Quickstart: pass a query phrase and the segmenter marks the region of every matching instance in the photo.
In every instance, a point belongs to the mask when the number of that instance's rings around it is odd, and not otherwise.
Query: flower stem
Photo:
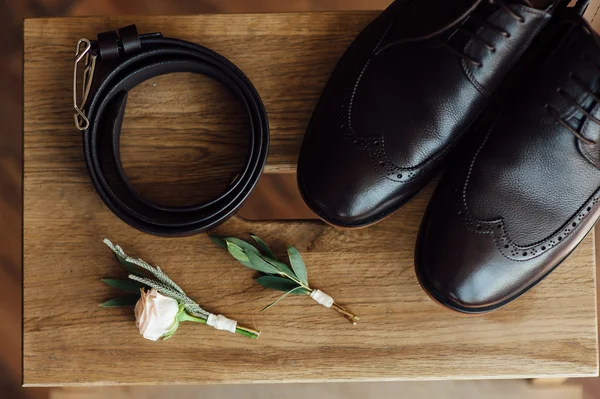
[[[179,322],[180,321],[188,321],[200,323],[205,324],[207,323],[207,320],[199,317],[193,316],[184,311],[178,315]]]
[[[250,338],[257,339],[261,332],[250,328],[240,326],[236,326],[236,333]],[[178,317],[179,321],[188,321],[206,324],[207,320],[202,318],[190,315],[186,312],[182,312]]]
[[[334,302],[331,307],[331,308],[339,313],[343,316],[350,322],[354,325],[356,325],[360,318],[349,311],[342,306]]]
[[[245,327],[239,326],[240,327],[236,327],[236,333],[251,338],[256,339],[260,336],[260,331],[259,331]]]

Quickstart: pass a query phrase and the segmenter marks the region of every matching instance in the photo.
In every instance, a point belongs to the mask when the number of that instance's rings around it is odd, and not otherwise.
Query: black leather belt
[[[78,129],[83,130],[83,144],[86,163],[93,185],[104,202],[114,214],[131,226],[148,233],[165,236],[190,234],[203,232],[223,222],[236,211],[254,188],[265,165],[269,143],[269,128],[265,108],[256,90],[248,79],[234,64],[215,52],[199,45],[181,40],[163,37],[160,33],[139,36],[134,24],[114,32],[100,33],[96,42],[82,39],[78,42],[74,73],[74,95],[75,123]],[[148,79],[161,75],[176,72],[187,72],[207,75],[227,87],[242,104],[248,116],[250,133],[249,148],[244,168],[228,189],[216,198],[198,205],[177,207],[156,204],[140,196],[129,183],[122,167],[119,148],[120,133],[128,91]],[[77,101],[77,71],[79,63],[86,63],[83,75],[83,97]],[[93,77],[103,73],[104,78],[93,84]]]

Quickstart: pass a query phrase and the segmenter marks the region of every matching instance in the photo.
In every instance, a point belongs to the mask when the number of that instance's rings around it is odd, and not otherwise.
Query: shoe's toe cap
[[[456,203],[451,200],[451,196],[443,196],[436,192],[423,219],[415,252],[415,266],[418,279],[425,290],[437,301],[447,307],[466,313],[484,313],[501,307],[525,292],[539,280],[544,263],[544,258],[523,262],[507,258],[498,248],[493,233],[484,230],[479,231],[477,224],[467,224]]]
[[[419,180],[407,183],[395,181],[387,176],[387,166],[374,159],[371,149],[356,144],[352,139],[348,139],[341,131],[320,131],[318,132],[308,132],[303,143],[298,163],[298,185],[304,199],[311,209],[327,222],[342,227],[361,227],[378,221],[393,212],[420,188],[423,183]]]

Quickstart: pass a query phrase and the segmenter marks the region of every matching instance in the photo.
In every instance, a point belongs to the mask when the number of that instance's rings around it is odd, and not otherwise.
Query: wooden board
[[[34,19],[25,21],[24,74],[24,385],[224,383],[259,382],[457,379],[598,375],[593,232],[567,261],[538,286],[502,310],[479,317],[465,317],[434,304],[419,287],[413,269],[413,251],[417,230],[432,186],[386,221],[364,230],[339,230],[319,222],[253,223],[234,218],[216,230],[220,233],[243,237],[246,232],[259,234],[281,252],[292,243],[304,254],[312,283],[362,317],[357,327],[306,297],[290,297],[263,314],[259,310],[278,296],[254,284],[251,271],[241,267],[204,235],[172,239],[153,237],[130,228],[108,211],[92,187],[83,160],[80,134],[73,128],[71,89],[74,44],[79,37],[94,38],[96,33],[136,22],[140,32],[162,31],[165,35],[202,43],[231,59],[249,76],[262,96],[269,113],[272,142],[268,170],[293,170],[305,126],[332,67],[355,35],[377,14],[373,12],[225,15],[171,17]],[[125,121],[122,148],[125,167],[136,188],[151,197],[175,203],[197,200],[233,177],[243,153],[244,126],[234,106],[217,87],[194,75],[171,75],[149,81],[131,92]],[[197,325],[183,324],[173,339],[156,343],[140,338],[129,309],[102,309],[96,305],[114,294],[99,278],[124,275],[111,253],[101,242],[105,236],[124,247],[126,251],[163,268],[209,311],[220,312],[264,331],[256,341]]]

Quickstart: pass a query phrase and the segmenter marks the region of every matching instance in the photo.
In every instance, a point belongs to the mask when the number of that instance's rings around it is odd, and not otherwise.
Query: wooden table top
[[[254,283],[252,271],[242,267],[204,235],[170,239],[149,236],[125,225],[106,208],[90,183],[83,159],[80,134],[73,127],[71,84],[75,41],[81,37],[94,38],[96,33],[135,23],[141,33],[160,31],[165,35],[190,40],[218,51],[239,66],[255,84],[267,107],[272,131],[268,170],[293,170],[304,129],[329,74],[344,49],[377,12],[350,12],[342,13],[223,15],[172,17],[33,19],[25,20],[24,73],[24,385],[222,383],[258,382],[459,379],[598,375],[594,245],[592,232],[565,263],[528,293],[497,312],[469,318],[435,305],[418,285],[413,269],[413,250],[420,220],[433,187],[429,187],[392,217],[372,227],[360,230],[339,230],[317,221],[252,223],[235,217],[217,229],[218,233],[242,237],[252,231],[280,250],[293,243],[304,255],[312,285],[328,293],[362,318],[355,328],[338,315],[303,296],[289,297],[262,314],[259,310],[278,296]],[[137,190],[162,202],[184,203],[208,196],[234,176],[245,153],[244,117],[219,86],[199,76],[181,74],[158,77],[130,92],[122,143],[123,165]],[[110,251],[101,242],[106,236],[129,252],[163,268],[193,298],[212,312],[219,312],[263,331],[258,341],[185,322],[171,340],[156,343],[143,339],[136,330],[131,309],[103,309],[97,305],[115,294],[99,278],[125,276]]]

